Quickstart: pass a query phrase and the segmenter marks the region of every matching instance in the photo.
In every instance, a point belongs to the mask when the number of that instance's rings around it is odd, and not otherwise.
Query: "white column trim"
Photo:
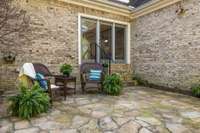
[[[127,26],[127,34],[126,32],[127,36],[126,38],[128,39],[126,39],[127,43],[126,50],[126,63],[129,64],[131,63],[130,55],[131,53],[131,46],[130,48],[131,42],[131,36],[130,38],[131,31],[130,33],[131,30],[130,29],[131,27],[129,23]]]
[[[96,42],[98,46],[96,48],[96,58],[98,59],[96,59],[98,63],[99,63],[101,59],[101,54],[100,56],[101,52],[99,51],[101,51],[99,46],[101,45],[100,42],[100,22],[101,21],[97,20],[96,34]]]
[[[78,14],[78,61],[79,65],[80,65],[82,61],[81,60],[81,16],[82,15]]]
[[[115,38],[115,23],[113,23],[112,28],[112,48],[111,46],[112,54],[112,60],[115,61],[115,41],[116,43]]]

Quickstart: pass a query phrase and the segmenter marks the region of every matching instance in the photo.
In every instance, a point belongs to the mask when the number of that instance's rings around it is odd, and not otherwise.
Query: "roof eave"
[[[181,1],[183,0],[154,0],[152,1],[151,1],[139,7],[134,9],[131,14],[132,19],[135,19],[142,16],[146,15],[155,11],[166,7]]]
[[[115,3],[110,1],[94,0],[90,1],[92,0],[75,0],[77,1],[69,0],[58,0],[58,1],[76,5],[88,8],[102,11],[115,14],[120,15],[126,17],[130,17],[131,13],[131,9],[127,6],[120,4]]]
[[[64,3],[67,3],[72,4],[88,8],[105,12],[112,13],[114,14],[123,16],[128,18],[131,20],[135,19],[142,16],[146,15],[155,11],[166,7],[181,1],[184,1],[182,0],[153,0],[137,8],[132,9],[129,7],[125,5],[115,3],[115,2],[99,0],[75,0],[77,1],[71,0],[57,0]]]

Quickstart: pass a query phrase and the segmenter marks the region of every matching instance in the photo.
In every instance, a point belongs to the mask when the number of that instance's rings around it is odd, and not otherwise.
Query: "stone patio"
[[[55,101],[53,107],[48,114],[43,114],[29,121],[23,120],[13,117],[5,116],[6,105],[2,103],[0,105],[0,133],[8,132],[15,133],[200,133],[200,100],[197,98],[153,89],[141,87],[127,87],[121,96],[109,96],[98,94],[86,94],[84,95],[80,94],[68,96],[66,101]]]

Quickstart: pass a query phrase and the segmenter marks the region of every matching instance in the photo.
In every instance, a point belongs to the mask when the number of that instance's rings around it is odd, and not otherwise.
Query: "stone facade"
[[[184,10],[179,10],[180,8],[180,3],[168,7],[138,18],[132,22],[131,35],[131,65],[121,64],[112,64],[112,72],[122,73],[122,78],[126,81],[132,79],[132,70],[134,72],[148,82],[156,85],[189,90],[192,85],[200,81],[200,61],[198,58],[200,54],[200,49],[199,45],[200,39],[200,0],[184,0],[181,5]],[[64,63],[71,63],[75,70],[74,70],[73,75],[79,75],[78,54],[78,13],[81,13],[127,22],[131,19],[121,16],[105,12],[68,4],[54,0],[16,0],[20,7],[27,11],[27,15],[30,16],[30,30],[27,31],[26,35],[29,39],[27,40],[20,36],[16,36],[16,41],[23,42],[19,45],[7,46],[0,44],[0,92],[3,91],[15,88],[15,84],[18,74],[16,70],[20,68],[24,62],[40,62],[46,65],[54,74],[59,73],[59,66]],[[18,54],[14,63],[6,63],[2,57],[4,51],[13,51]]]
[[[143,79],[147,80],[151,83],[161,86],[164,86],[172,88],[177,88],[181,89],[188,90],[192,85],[200,82],[200,59],[199,61],[200,53],[200,0],[184,0],[181,4],[179,3],[157,11],[139,18],[132,22],[132,43],[131,54],[133,67],[136,74],[140,75]],[[181,6],[183,10],[181,12],[180,8]]]
[[[64,63],[70,63],[75,69],[73,75],[79,75],[78,54],[78,13],[83,13],[96,16],[117,20],[128,22],[129,18],[124,17],[109,13],[77,6],[59,2],[56,0],[17,0],[20,7],[27,11],[28,16],[30,16],[30,31],[26,35],[30,40],[26,40],[23,38],[18,37],[18,41],[20,40],[24,42],[21,45],[11,46],[9,48],[4,46],[5,45],[0,44],[0,90],[9,90],[14,88],[14,85],[18,75],[16,72],[16,69],[20,68],[24,62],[40,62],[46,65],[50,69],[52,73],[59,73],[59,66]],[[7,63],[2,60],[3,53],[8,50],[14,51],[18,54],[14,63]]]

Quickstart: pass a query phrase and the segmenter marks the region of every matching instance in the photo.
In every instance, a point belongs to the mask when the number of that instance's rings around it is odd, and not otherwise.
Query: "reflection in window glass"
[[[112,54],[111,45],[112,47],[112,23],[102,22],[100,24],[100,40],[101,50],[100,48],[101,59],[108,59]]]
[[[124,60],[125,58],[125,52],[126,36],[126,27],[122,25],[116,25],[115,28],[115,59],[118,60]]]
[[[82,18],[81,21],[81,36],[82,34],[81,39],[81,52],[82,60],[84,61],[88,60],[87,61],[93,60],[94,61],[96,57],[96,50],[95,46],[96,40],[96,29],[97,21],[95,20],[84,18]]]

